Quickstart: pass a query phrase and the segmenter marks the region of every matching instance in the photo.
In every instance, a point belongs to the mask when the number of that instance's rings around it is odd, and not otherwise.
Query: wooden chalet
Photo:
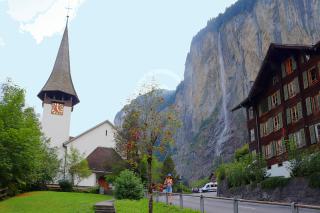
[[[233,111],[243,107],[246,108],[247,114],[248,142],[251,151],[254,152],[262,153],[267,160],[268,168],[272,176],[277,176],[279,175],[288,176],[289,171],[284,171],[283,162],[287,162],[287,140],[290,139],[295,142],[297,147],[301,148],[319,146],[320,136],[320,41],[315,45],[295,45],[271,44],[256,78],[247,98],[234,108]]]

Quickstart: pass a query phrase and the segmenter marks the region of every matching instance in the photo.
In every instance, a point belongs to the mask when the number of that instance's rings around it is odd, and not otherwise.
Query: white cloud
[[[33,36],[37,43],[41,43],[44,38],[53,36],[54,34],[62,32],[65,26],[68,3],[68,0],[23,0],[25,1],[17,0],[8,0],[9,9],[8,13],[12,18],[20,23],[20,30],[23,32],[28,32]],[[73,8],[69,12],[70,20],[72,20],[76,15],[77,10],[85,0],[69,0],[69,7]]]
[[[12,18],[18,21],[25,22],[30,21],[39,13],[45,12],[49,7],[53,4],[54,0],[22,0],[24,1],[18,0],[8,0],[8,4],[9,8],[8,13]]]

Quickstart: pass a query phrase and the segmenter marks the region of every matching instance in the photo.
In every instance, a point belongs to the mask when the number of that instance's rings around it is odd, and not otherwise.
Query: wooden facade
[[[287,160],[288,139],[295,142],[298,148],[303,148],[315,146],[319,146],[320,142],[320,54],[319,42],[315,45],[289,45],[271,44],[253,85],[247,98],[233,110],[245,107],[247,112],[248,141],[251,152],[255,152],[262,153],[267,160],[268,166],[276,164],[281,165],[283,161]]]

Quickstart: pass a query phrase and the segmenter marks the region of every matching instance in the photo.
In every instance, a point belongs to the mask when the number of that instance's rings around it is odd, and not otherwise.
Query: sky
[[[225,11],[225,8],[233,4],[235,0],[214,1],[210,0],[163,0],[159,1],[145,0],[31,0],[0,0],[0,82],[4,82],[9,77],[13,82],[26,90],[26,99],[27,105],[35,108],[37,113],[41,116],[42,110],[42,104],[37,95],[47,80],[52,70],[61,39],[66,20],[67,11],[69,11],[69,37],[71,68],[71,73],[80,103],[73,108],[70,133],[73,137],[107,119],[112,122],[117,112],[126,104],[128,99],[132,99],[143,84],[153,79],[157,81],[161,88],[173,90],[183,79],[185,59],[189,50],[192,38],[205,26],[208,20]]]

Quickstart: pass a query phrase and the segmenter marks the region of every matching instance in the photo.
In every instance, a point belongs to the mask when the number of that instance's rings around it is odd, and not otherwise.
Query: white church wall
[[[42,122],[41,121],[42,130],[44,134],[50,141],[52,147],[58,147],[58,154],[60,158],[63,158],[64,154],[64,150],[62,144],[67,141],[69,140],[70,123],[71,113],[71,107],[65,106],[64,107],[63,115],[55,115],[51,114],[51,104],[48,104],[44,103],[43,107]]]
[[[92,173],[89,177],[82,180],[77,184],[80,186],[88,186],[92,187],[97,185],[96,174],[94,173]]]
[[[70,147],[76,148],[82,154],[86,157],[98,147],[103,147],[114,148],[115,146],[114,135],[115,131],[111,125],[107,122],[104,122],[96,127],[78,136],[74,139],[72,139],[70,143],[67,144],[68,150],[70,150]]]

